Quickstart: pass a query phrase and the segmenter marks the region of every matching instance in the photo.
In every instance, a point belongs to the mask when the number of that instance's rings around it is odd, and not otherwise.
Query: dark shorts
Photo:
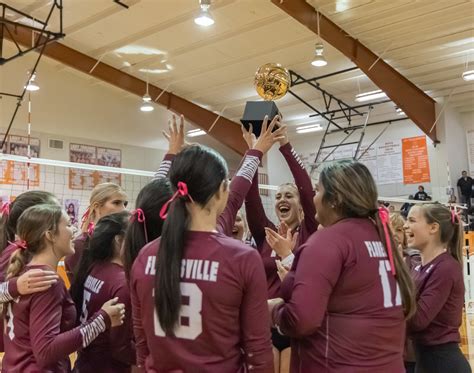
[[[466,373],[471,373],[471,369],[467,360],[460,350],[458,343],[448,343],[432,346],[426,346],[415,343],[416,367],[416,373]]]
[[[282,335],[274,328],[272,328],[271,331],[271,337],[273,346],[280,352],[290,347],[290,338],[286,336]]]

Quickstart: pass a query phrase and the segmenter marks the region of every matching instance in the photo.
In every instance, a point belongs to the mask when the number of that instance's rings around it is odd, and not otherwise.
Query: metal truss
[[[47,45],[65,36],[63,32],[63,9],[62,0],[54,0],[45,20],[40,20],[10,6],[4,3],[0,3],[0,65],[5,64],[34,50],[39,50],[39,54],[33,67],[30,72],[21,94],[13,94],[4,92],[0,92],[0,99],[4,96],[17,98],[17,103],[11,119],[1,144],[0,149],[2,149],[5,143],[15,118],[26,94],[26,87],[30,79],[36,72],[37,67]],[[18,41],[16,35],[19,30],[31,32],[32,38],[31,45],[22,47]],[[5,57],[3,48],[5,38],[7,38],[16,46],[16,52],[9,57]],[[53,15],[59,17],[59,30],[54,32],[47,29]],[[35,26],[41,24],[41,28]]]
[[[311,174],[333,154],[336,149],[342,146],[353,145],[357,145],[353,160],[359,160],[387,129],[391,123],[408,119],[407,117],[398,118],[376,122],[368,123],[370,113],[374,106],[390,102],[392,101],[388,99],[357,105],[351,105],[338,98],[320,86],[319,80],[351,71],[358,70],[357,66],[347,69],[324,75],[307,79],[290,69],[291,88],[303,84],[307,84],[314,88],[321,93],[324,103],[324,111],[319,110],[314,106],[290,89],[289,93],[314,112],[310,117],[320,117],[327,121],[327,125],[321,142],[316,154],[315,160],[311,165]],[[366,150],[360,155],[361,145],[365,135],[365,131],[368,126],[380,125],[383,124],[388,124]],[[326,145],[327,137],[335,133],[343,132],[347,135],[336,144],[330,145]],[[361,118],[365,116],[364,125],[352,125],[352,118]],[[359,130],[359,136],[358,140],[348,141],[351,136]],[[320,159],[324,149],[332,149],[321,161]],[[367,111],[359,111],[363,108],[367,108]]]

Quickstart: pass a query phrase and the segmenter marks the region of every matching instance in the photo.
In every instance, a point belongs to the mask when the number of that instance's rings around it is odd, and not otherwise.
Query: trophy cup
[[[258,137],[260,136],[262,124],[266,114],[270,122],[279,112],[274,100],[281,98],[288,92],[291,82],[290,75],[287,69],[275,63],[268,63],[261,66],[257,71],[255,76],[254,85],[258,94],[265,101],[251,101],[247,102],[241,122],[248,131],[251,123],[253,129],[253,133]],[[274,130],[278,129],[275,126]]]

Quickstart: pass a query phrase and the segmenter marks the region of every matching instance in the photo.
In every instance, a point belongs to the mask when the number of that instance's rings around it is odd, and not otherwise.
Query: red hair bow
[[[130,221],[133,222],[136,220],[140,223],[143,223],[145,238],[147,244],[148,242],[148,238],[146,224],[146,220],[145,215],[142,209],[140,208],[137,209],[131,212],[131,216]]]
[[[10,212],[10,202],[6,201],[5,203],[4,201],[0,210],[1,216],[9,216]]]
[[[389,231],[389,212],[387,208],[385,207],[380,207],[379,210],[379,216],[384,230],[386,246],[387,246],[387,251],[389,258],[391,269],[392,274],[396,276],[396,271],[394,263],[393,253],[392,248]]]
[[[193,199],[192,198],[189,194],[188,189],[186,183],[180,181],[177,185],[177,190],[174,194],[162,207],[160,211],[160,215],[161,219],[165,220],[167,216],[167,211],[169,206],[176,198],[183,197],[188,197],[191,202],[194,203]]]

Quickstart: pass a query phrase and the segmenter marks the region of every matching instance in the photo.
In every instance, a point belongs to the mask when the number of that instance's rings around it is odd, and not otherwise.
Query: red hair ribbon
[[[90,207],[88,207],[83,215],[81,220],[83,224],[84,222],[85,224],[85,222],[88,218],[90,214]]]
[[[146,224],[146,220],[145,215],[142,209],[140,208],[137,209],[131,212],[131,216],[130,221],[133,222],[136,220],[140,223],[143,223],[144,230],[146,243],[148,243],[148,238]]]
[[[87,232],[90,237],[92,236],[94,232],[95,226],[94,222],[90,222],[88,225],[87,230]]]
[[[456,212],[455,208],[451,208],[451,221],[454,225],[457,222],[459,222],[459,217],[457,213]]]
[[[15,245],[18,249],[25,250],[27,249],[27,242],[24,240],[18,240],[14,242],[13,243],[9,241],[7,242],[10,244],[11,244]]]
[[[0,210],[1,216],[9,216],[10,212],[10,202],[6,201],[8,202],[3,202],[2,206]]]
[[[162,207],[160,211],[160,215],[161,219],[165,220],[167,216],[167,211],[169,206],[176,198],[183,197],[188,197],[191,202],[194,203],[193,199],[192,198],[189,194],[188,189],[186,183],[182,182],[178,182],[177,186],[177,190],[174,194]]]
[[[389,212],[387,208],[385,207],[380,207],[378,211],[381,222],[384,230],[386,246],[387,246],[387,251],[389,258],[391,269],[392,274],[396,276],[396,271],[395,267],[394,262],[392,247],[389,231]]]

